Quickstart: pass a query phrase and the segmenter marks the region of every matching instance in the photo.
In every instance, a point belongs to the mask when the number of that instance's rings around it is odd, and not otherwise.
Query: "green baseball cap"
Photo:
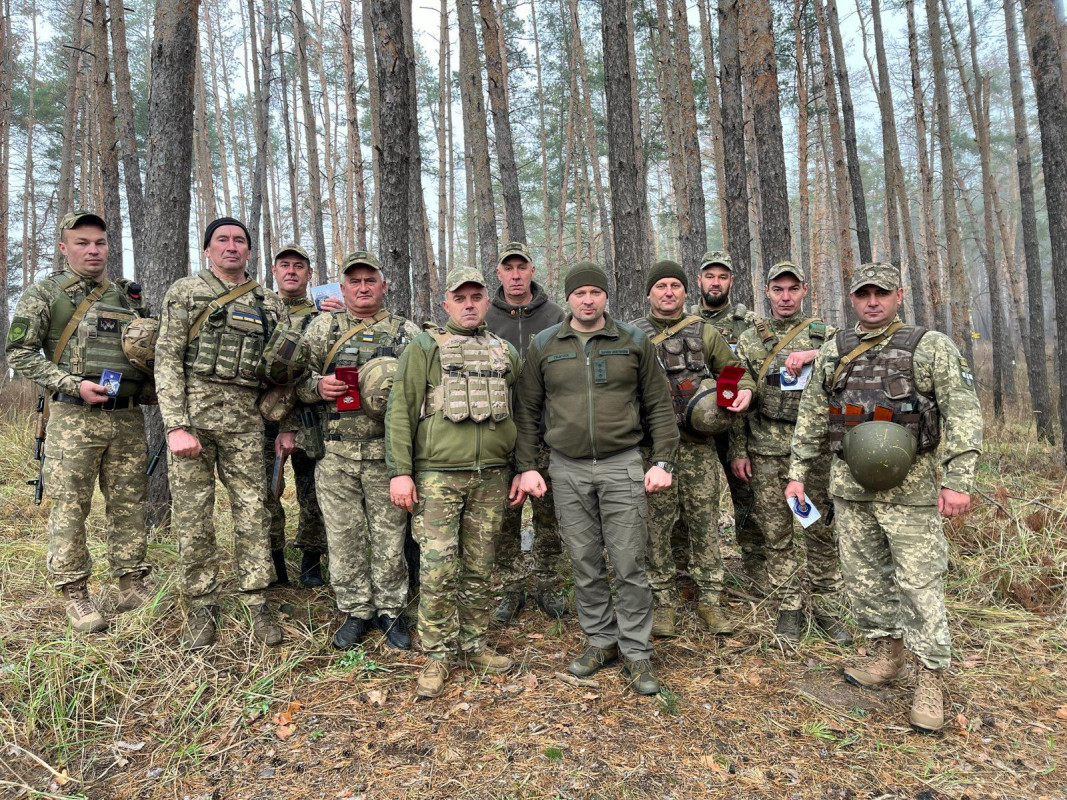
[[[484,276],[480,270],[470,267],[458,267],[449,271],[447,275],[444,288],[448,291],[455,291],[461,286],[466,283],[473,283],[484,287],[487,285]]]
[[[504,263],[505,260],[513,256],[519,256],[527,262],[533,262],[525,243],[519,242],[509,242],[502,247],[497,263],[498,266]]]
[[[767,283],[784,274],[793,274],[800,282],[806,282],[806,277],[804,271],[799,265],[790,260],[782,260],[771,266],[767,274]]]
[[[850,295],[866,285],[873,285],[891,291],[901,288],[900,271],[897,267],[891,264],[878,262],[862,264],[854,270],[849,291]]]
[[[732,272],[732,261],[730,255],[726,251],[718,250],[716,251],[709,251],[705,253],[700,263],[699,270],[712,266],[721,266]]]
[[[60,235],[64,231],[73,229],[83,223],[87,223],[95,225],[106,231],[106,225],[102,217],[96,214],[82,210],[76,210],[70,212],[63,217],[59,224],[59,229]]]
[[[357,266],[366,266],[377,270],[381,273],[381,266],[376,256],[368,251],[358,251],[348,255],[344,260],[341,266],[341,273],[344,274],[350,269]]]
[[[291,243],[282,245],[279,249],[277,249],[273,257],[272,262],[276,262],[279,258],[279,257],[288,252],[295,253],[310,263],[310,258],[308,253],[300,244]]]

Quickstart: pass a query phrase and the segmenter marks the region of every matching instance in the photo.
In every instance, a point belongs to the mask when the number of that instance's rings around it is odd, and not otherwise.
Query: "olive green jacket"
[[[606,326],[592,334],[584,349],[568,318],[535,336],[529,347],[517,393],[516,420],[518,431],[516,454],[517,468],[523,471],[537,468],[539,428],[543,410],[547,410],[547,429],[543,438],[549,446],[571,458],[603,458],[637,446],[643,439],[646,426],[651,437],[653,461],[673,461],[678,446],[679,435],[667,380],[657,361],[655,348],[646,334],[631,324],[618,322],[605,314]]]

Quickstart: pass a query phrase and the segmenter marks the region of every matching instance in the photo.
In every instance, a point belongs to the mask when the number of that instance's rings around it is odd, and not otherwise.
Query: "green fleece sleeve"
[[[388,399],[385,423],[385,446],[387,471],[390,477],[413,474],[415,436],[420,420],[420,413],[425,400],[430,353],[428,347],[431,340],[427,333],[421,333],[412,343],[406,347],[400,357],[394,383]]]
[[[680,436],[675,419],[673,404],[667,379],[663,370],[657,362],[655,348],[648,336],[642,336],[639,340],[641,351],[638,376],[638,388],[642,419],[646,422],[652,441],[652,462],[665,461],[673,463],[676,457]]]
[[[544,376],[541,367],[541,353],[535,338],[527,350],[526,355],[515,391],[515,419],[517,431],[517,438],[515,452],[515,461],[518,471],[534,470],[537,464],[539,431],[545,400]]]

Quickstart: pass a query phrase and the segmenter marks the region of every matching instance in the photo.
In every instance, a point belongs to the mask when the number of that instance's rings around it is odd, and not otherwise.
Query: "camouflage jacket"
[[[327,373],[329,365],[324,363],[326,357],[342,334],[363,321],[348,312],[321,313],[306,329],[303,340],[309,347],[309,372],[297,385],[297,398],[306,404],[319,404],[320,415],[336,414],[336,404],[323,402],[317,391],[318,381]],[[399,324],[395,343],[391,338],[388,343],[399,357],[407,345],[421,332],[414,323],[386,312],[381,319],[368,326],[363,334],[356,334],[342,346],[342,350],[355,351],[350,354],[360,365],[369,360],[367,350],[372,356],[375,345],[387,343],[382,340]],[[356,411],[347,413],[360,416],[356,426],[360,438],[346,438],[342,440],[327,440],[326,451],[354,460],[384,460],[384,424]],[[373,338],[373,342],[356,342],[364,336]]]
[[[178,280],[167,291],[162,304],[159,333],[156,347],[155,376],[157,392],[165,426],[168,432],[177,428],[190,428],[237,433],[263,430],[263,419],[256,405],[261,388],[237,384],[214,376],[202,376],[194,373],[185,366],[186,349],[197,345],[187,341],[190,328],[203,310],[221,293],[235,288],[239,284],[222,281],[206,268],[196,275]],[[273,291],[262,289],[262,310],[272,326],[289,320],[286,306]]]
[[[749,310],[741,303],[733,305],[725,304],[720,309],[709,309],[701,302],[693,311],[717,328],[731,346],[735,347],[743,333],[754,325],[757,318],[755,313]]]
[[[970,367],[953,342],[942,333],[930,330],[918,343],[913,360],[917,390],[933,397],[937,403],[943,420],[942,442],[939,449],[918,455],[906,479],[898,488],[873,493],[857,484],[843,459],[835,458],[831,467],[830,491],[833,496],[849,500],[874,501],[904,505],[935,505],[941,486],[969,494],[973,492],[975,467],[982,445],[982,416]],[[788,478],[804,482],[809,468],[827,448],[829,391],[840,356],[832,337],[821,349],[814,363],[812,378],[804,392],[792,441],[792,457]],[[879,335],[885,328],[865,334],[857,325],[856,332],[863,340]],[[876,354],[886,343],[872,349]]]
[[[768,391],[766,376],[756,389],[756,394],[742,425],[735,425],[730,434],[729,460],[747,458],[749,454],[769,456],[789,456],[794,423],[768,417],[761,410]],[[794,338],[779,352],[767,371],[768,376],[776,376],[789,354],[800,351],[815,349],[834,336],[837,330],[817,319]],[[753,326],[742,333],[735,351],[738,358],[754,380],[758,377],[763,362],[774,347],[774,343],[764,344],[757,326]],[[764,325],[780,338],[806,318],[801,311],[786,319],[769,318],[755,323],[760,326]]]

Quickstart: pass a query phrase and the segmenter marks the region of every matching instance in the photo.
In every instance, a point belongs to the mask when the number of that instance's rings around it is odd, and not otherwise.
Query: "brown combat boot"
[[[727,635],[733,633],[735,627],[733,623],[726,615],[721,606],[717,603],[702,601],[697,606],[696,613],[704,628],[709,632],[716,635]]]
[[[449,676],[449,669],[443,660],[429,658],[426,664],[417,679],[416,692],[417,697],[426,698],[437,698],[444,692],[445,684]]]
[[[142,571],[119,576],[119,601],[115,609],[117,613],[122,613],[142,607],[153,597],[154,591],[143,581],[148,571]]]
[[[657,605],[654,609],[654,613],[651,634],[653,638],[671,638],[677,636],[675,624],[675,612],[674,608],[664,605]]]
[[[469,668],[477,672],[483,671],[488,673],[499,674],[507,672],[513,668],[513,661],[506,656],[500,655],[488,647],[484,647],[475,652],[465,654],[465,660]]]
[[[255,638],[268,646],[274,646],[280,644],[284,639],[282,630],[266,603],[249,606],[248,609],[252,616],[252,631]]]
[[[184,643],[185,647],[190,650],[202,649],[214,645],[216,637],[216,627],[215,616],[218,609],[212,605],[194,607],[188,610],[186,637]]]
[[[87,588],[87,580],[83,578],[62,586],[63,595],[66,602],[65,610],[74,631],[81,633],[95,633],[107,629],[108,623],[93,601]]]
[[[906,656],[903,640],[885,637],[873,643],[870,649],[881,653],[872,652],[870,656],[843,670],[846,681],[863,688],[877,688],[897,678],[905,666]]]
[[[919,733],[933,733],[938,731],[944,726],[943,693],[940,671],[932,670],[917,661],[915,669],[915,692],[910,711],[910,724]]]

